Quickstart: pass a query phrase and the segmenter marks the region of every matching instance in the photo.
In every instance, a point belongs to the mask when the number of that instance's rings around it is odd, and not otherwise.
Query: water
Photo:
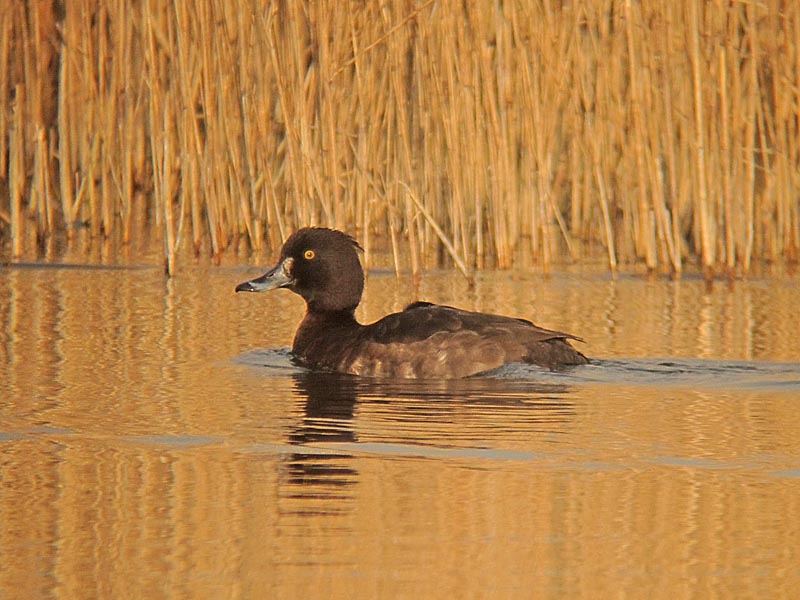
[[[559,373],[513,364],[486,376],[457,381],[383,381],[310,373],[292,364],[286,347],[302,314],[302,301],[286,291],[235,296],[232,287],[257,271],[230,265],[188,268],[169,282],[154,268],[3,268],[0,272],[0,598],[401,598],[794,597],[800,581],[800,350],[800,287],[795,276],[757,278],[709,288],[697,278],[673,281],[577,272],[553,276],[514,273],[482,274],[471,291],[456,274],[434,274],[423,279],[420,298],[519,316],[582,336],[594,364]],[[360,317],[367,322],[416,298],[409,282],[385,273],[372,273]]]

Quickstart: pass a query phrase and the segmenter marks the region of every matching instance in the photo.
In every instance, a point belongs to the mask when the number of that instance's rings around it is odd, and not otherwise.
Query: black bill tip
[[[235,293],[242,292],[253,292],[257,291],[250,281],[249,281],[238,284],[235,289]]]

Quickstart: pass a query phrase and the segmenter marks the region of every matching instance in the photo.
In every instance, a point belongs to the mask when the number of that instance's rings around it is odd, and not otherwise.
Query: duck
[[[369,325],[357,322],[355,311],[361,300],[364,287],[364,273],[358,254],[362,249],[354,238],[341,231],[322,227],[305,227],[295,231],[283,244],[277,263],[262,276],[236,285],[235,292],[260,292],[283,288],[288,289],[305,299],[306,311],[294,337],[292,351],[294,361],[307,369],[370,377],[451,379],[468,377],[491,371],[510,363],[530,363],[553,371],[589,363],[587,357],[572,346],[570,341],[584,341],[572,334],[541,328],[529,320],[473,311],[422,301],[412,302],[400,312],[389,314]]]

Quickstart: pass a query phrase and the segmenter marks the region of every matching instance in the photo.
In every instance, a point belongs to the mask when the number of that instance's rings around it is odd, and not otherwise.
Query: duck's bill
[[[291,270],[292,258],[288,257],[262,276],[258,278],[236,285],[235,292],[260,292],[290,286],[293,282],[291,275]]]

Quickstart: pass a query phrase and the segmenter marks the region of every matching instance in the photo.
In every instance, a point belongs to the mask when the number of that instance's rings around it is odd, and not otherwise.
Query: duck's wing
[[[391,314],[367,327],[370,338],[376,341],[412,343],[425,340],[438,333],[445,332],[453,333],[471,331],[482,337],[521,337],[527,342],[535,342],[553,339],[571,339],[583,342],[581,338],[571,334],[542,328],[527,320],[491,314],[468,311],[445,305],[438,305],[426,302],[414,302],[406,307],[402,312]]]
[[[527,320],[461,310],[453,307],[417,302],[398,313],[391,314],[361,330],[361,353],[351,356],[348,371],[360,374],[387,374],[418,377],[462,377],[493,369],[510,362],[526,361],[550,368],[571,364],[581,364],[587,360],[569,345],[566,338],[579,339],[574,336],[541,328]]]

